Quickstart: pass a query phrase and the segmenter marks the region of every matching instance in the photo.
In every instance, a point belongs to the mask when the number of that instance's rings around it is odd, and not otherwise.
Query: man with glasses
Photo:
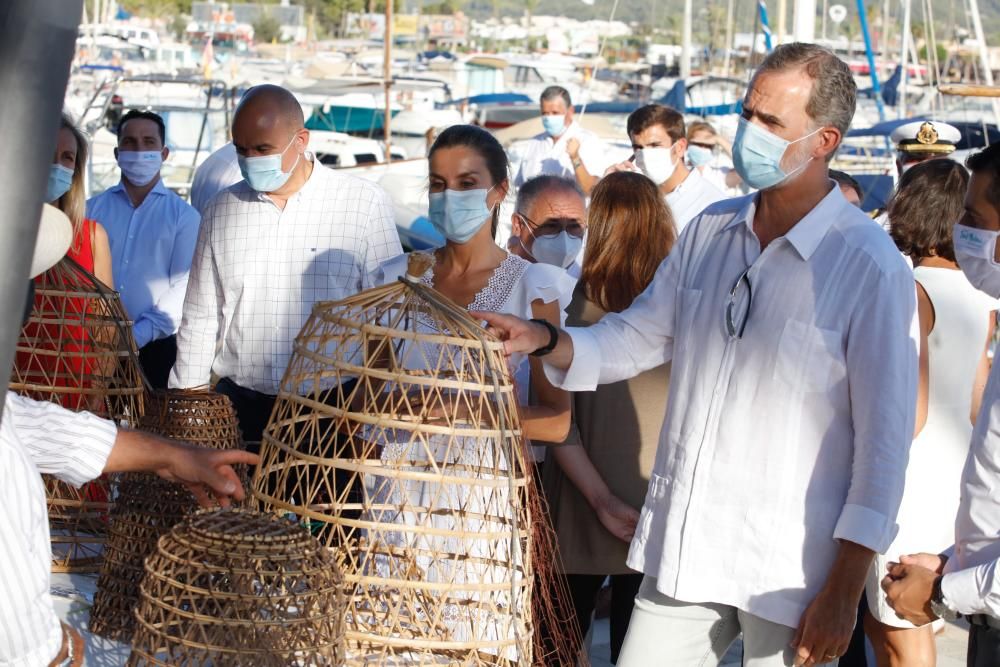
[[[586,227],[585,197],[576,182],[563,177],[546,175],[536,177],[528,181],[519,189],[512,219],[512,234],[508,242],[508,251],[530,262],[539,262],[564,268],[575,278],[579,278],[581,268],[578,262],[581,255]]]
[[[843,196],[828,174],[828,164],[850,125],[856,105],[856,87],[847,64],[818,45],[795,43],[779,46],[765,59],[750,83],[733,149],[736,170],[758,193],[713,204],[689,224],[645,292],[629,308],[590,327],[561,332],[508,316],[478,312],[512,351],[544,355],[549,379],[566,390],[584,392],[672,361],[670,396],[654,468],[627,564],[644,575],[618,667],[706,664],[720,659],[742,631],[745,664],[757,667],[833,664],[847,649],[873,553],[886,550],[894,538],[915,414],[918,354],[913,275],[887,236]]]

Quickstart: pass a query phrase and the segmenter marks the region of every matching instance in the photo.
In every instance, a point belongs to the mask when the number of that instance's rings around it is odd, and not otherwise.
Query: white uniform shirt
[[[234,145],[230,142],[215,151],[196,169],[191,188],[190,197],[191,205],[200,212],[204,211],[208,204],[218,193],[243,179],[237,160],[237,155]]]
[[[956,542],[953,554],[947,564],[941,586],[944,598],[950,607],[963,614],[985,614],[1000,619],[1000,577],[996,568],[1000,557],[1000,468],[1000,363],[994,363],[982,399],[982,404],[973,433],[969,453],[963,473],[960,504],[955,526]]]
[[[113,423],[88,413],[74,413],[54,404],[30,400],[7,391],[0,429],[0,525],[0,569],[4,587],[0,599],[0,665],[7,667],[44,667],[53,660],[61,648],[62,631],[50,594],[51,549],[45,490],[40,474],[49,473],[77,487],[101,474],[118,432]]]
[[[519,151],[523,156],[513,184],[518,188],[530,179],[543,174],[559,176],[575,181],[575,170],[566,149],[567,142],[572,138],[576,138],[580,143],[579,156],[588,172],[595,175],[601,175],[610,164],[607,159],[608,148],[603,141],[591,132],[583,128],[578,122],[573,121],[556,141],[546,133],[542,133],[525,142]]]
[[[292,352],[292,344],[316,302],[342,299],[370,286],[368,276],[384,261],[402,252],[388,195],[374,183],[331,170],[314,161],[312,173],[302,188],[289,198],[283,210],[243,181],[220,193],[206,208],[192,266],[182,323],[179,331],[177,361],[170,375],[170,387],[193,387],[208,384],[212,372],[233,380],[236,384],[268,394],[276,394]]]
[[[597,384],[619,381],[672,360],[671,392],[653,472],[628,559],[629,567],[656,578],[659,592],[682,601],[723,603],[792,628],[826,580],[841,538],[883,552],[893,540],[914,420],[919,337],[913,276],[886,235],[831,184],[831,192],[784,237],[774,240],[763,252],[753,231],[754,195],[718,202],[688,226],[644,293],[625,311],[588,328],[572,329],[574,361],[566,373],[546,367],[550,379],[569,391],[592,391]],[[743,338],[730,338],[724,319],[731,289],[748,265],[752,298]],[[737,293],[736,324],[743,320],[748,293],[744,282]]]
[[[679,235],[686,225],[710,205],[728,197],[715,186],[697,169],[693,169],[685,179],[671,192],[665,196],[666,201],[672,212]]]

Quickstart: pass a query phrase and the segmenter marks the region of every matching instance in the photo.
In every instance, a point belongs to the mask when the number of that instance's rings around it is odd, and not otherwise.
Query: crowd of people
[[[991,349],[1000,289],[1000,147],[989,147],[962,164],[948,158],[957,140],[945,124],[920,123],[902,131],[896,190],[879,222],[859,209],[865,194],[854,177],[828,169],[854,118],[857,90],[848,66],[822,47],[796,43],[774,48],[750,81],[733,143],[706,122],[686,123],[682,113],[660,104],[641,106],[626,121],[633,157],[610,165],[599,138],[582,128],[567,90],[553,86],[540,96],[543,133],[526,143],[516,174],[496,137],[480,127],[460,124],[440,132],[429,151],[429,220],[445,239],[422,281],[466,308],[505,342],[521,406],[521,424],[550,505],[573,609],[585,634],[606,585],[613,663],[625,666],[715,664],[742,635],[744,665],[863,665],[865,635],[880,667],[935,665],[934,626],[963,614],[970,622],[969,665],[1000,665],[1000,495],[1000,370],[991,369]],[[130,111],[117,127],[121,183],[84,203],[85,137],[63,117],[45,199],[66,215],[69,255],[122,295],[146,375],[155,387],[191,388],[211,384],[232,400],[248,448],[256,452],[299,330],[316,302],[335,300],[400,277],[407,267],[388,196],[378,185],[325,167],[311,154],[302,109],[290,91],[262,84],[245,93],[233,117],[232,140],[196,173],[191,206],[163,185],[159,170],[168,155],[163,120],[151,111]],[[14,483],[0,527],[9,558],[25,564],[27,588],[0,602],[0,664],[47,665],[79,639],[58,624],[47,595],[47,534],[39,470],[81,483],[105,470],[145,469],[240,498],[230,464],[257,460],[253,453],[202,453],[7,394],[0,450]],[[510,237],[498,239],[501,202],[514,197]]]

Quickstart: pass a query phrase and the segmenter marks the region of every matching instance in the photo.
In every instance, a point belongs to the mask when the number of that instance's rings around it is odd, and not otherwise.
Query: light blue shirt
[[[161,179],[137,208],[133,206],[128,194],[121,183],[87,201],[86,216],[101,223],[105,228],[109,238],[115,286],[129,315],[133,319],[136,344],[140,348],[153,341],[175,335],[180,323],[189,272],[199,229],[200,217],[198,212],[165,186]]]

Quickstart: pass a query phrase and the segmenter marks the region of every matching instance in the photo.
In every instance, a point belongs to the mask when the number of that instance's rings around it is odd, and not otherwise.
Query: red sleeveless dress
[[[84,323],[87,316],[88,300],[84,298],[65,297],[65,303],[58,303],[53,298],[36,295],[34,304],[36,313],[43,308],[46,312],[40,314],[46,319],[60,322],[51,324],[28,323],[22,333],[22,339],[33,342],[34,348],[55,351],[58,355],[44,355],[21,352],[17,354],[15,362],[22,376],[36,379],[39,384],[70,388],[76,387],[83,388],[88,384],[94,361],[84,356],[88,346],[87,333]],[[94,267],[93,238],[96,222],[85,219],[66,254],[92,274]],[[65,407],[72,410],[87,409],[86,395],[66,392],[59,401]],[[55,273],[48,272],[35,279],[37,286],[58,287],[59,279]],[[45,400],[51,396],[33,396]]]

